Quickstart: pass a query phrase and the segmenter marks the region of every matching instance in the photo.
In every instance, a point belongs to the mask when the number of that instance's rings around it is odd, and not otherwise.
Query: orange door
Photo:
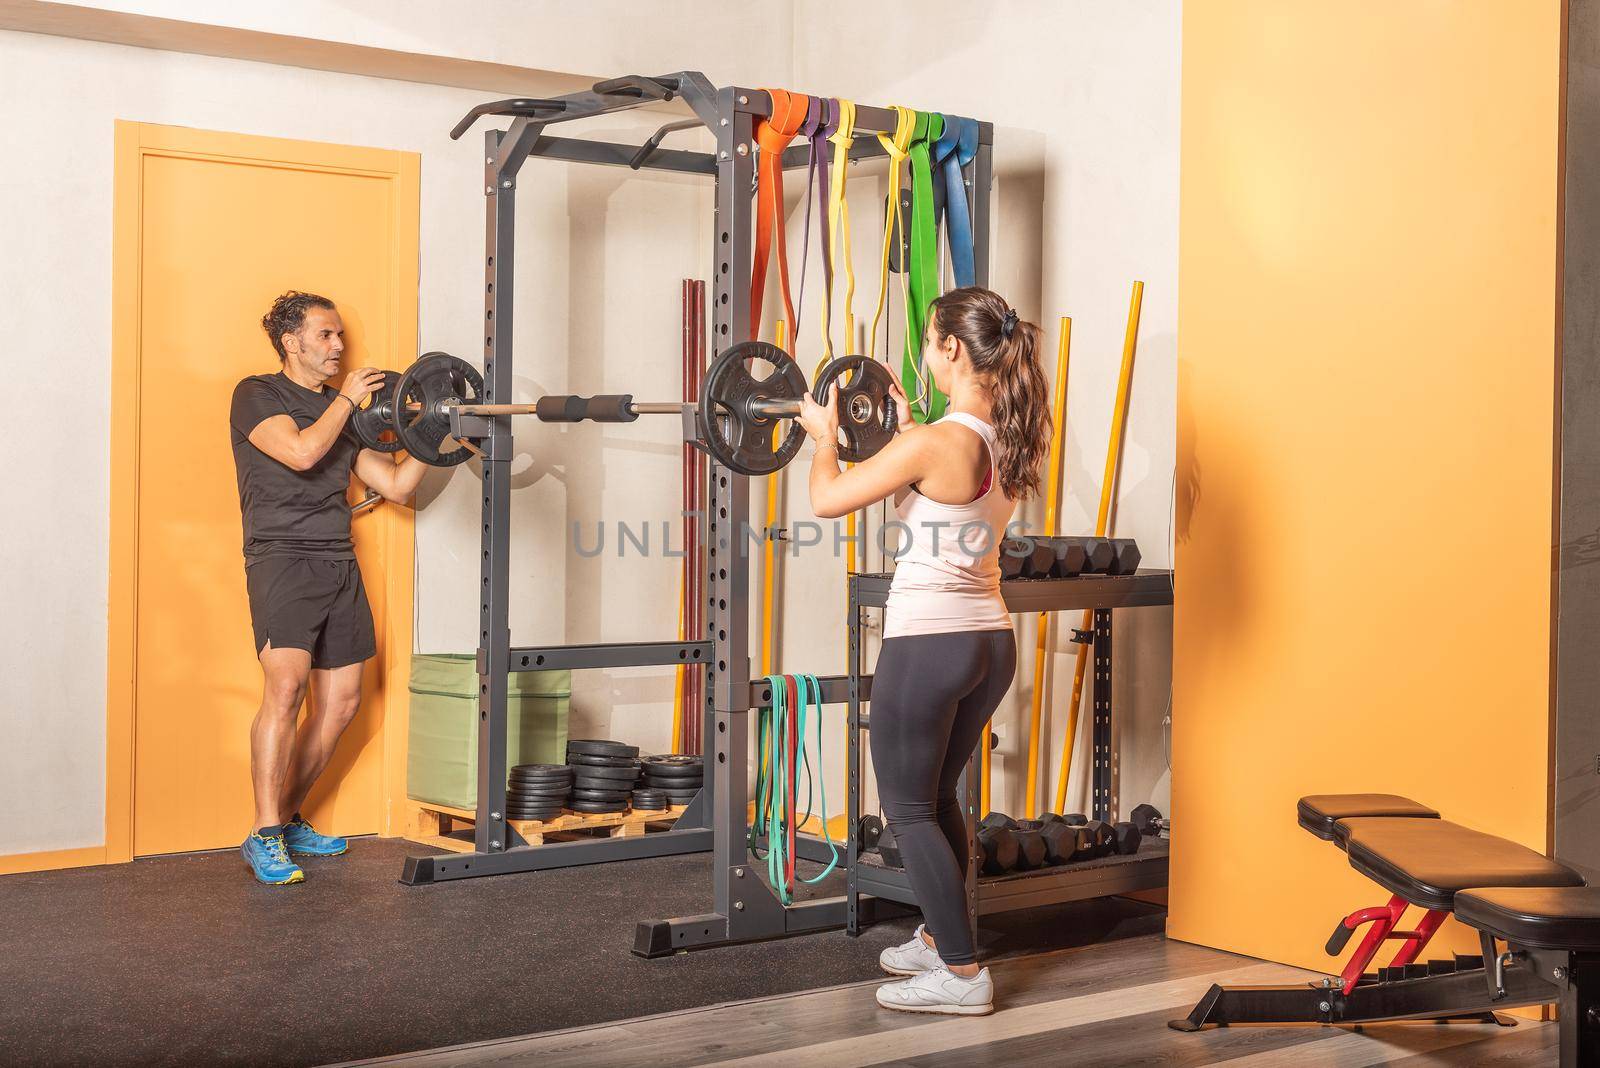
[[[133,515],[113,528],[133,532],[130,582],[117,589],[114,545],[113,642],[117,640],[118,593],[131,593],[131,849],[134,856],[215,848],[239,842],[252,823],[249,729],[262,689],[245,596],[240,513],[227,427],[231,390],[244,375],[274,372],[280,365],[259,321],[275,296],[291,287],[326,294],[338,304],[347,330],[346,366],[404,367],[415,354],[416,157],[410,154],[119,123],[119,217],[119,239],[137,222],[136,251],[118,247],[118,293],[137,304],[118,356],[119,380],[135,411],[118,413],[132,456]],[[366,668],[364,704],[308,805],[307,817],[335,834],[384,832],[394,748],[403,748],[404,720],[387,714],[394,693],[405,696],[410,604],[396,605],[396,568],[404,573],[400,595],[410,602],[410,512],[385,503],[353,519],[356,548],[377,625],[379,654]],[[113,496],[127,505],[127,456]],[[115,813],[115,781],[108,781],[108,818]],[[113,655],[112,714],[116,715],[117,666]],[[118,307],[119,327],[129,323],[128,308]]]

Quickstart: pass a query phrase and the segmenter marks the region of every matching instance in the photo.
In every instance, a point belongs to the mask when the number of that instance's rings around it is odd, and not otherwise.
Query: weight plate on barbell
[[[844,440],[839,449],[839,459],[848,462],[860,462],[879,452],[895,435],[898,419],[895,400],[892,393],[892,375],[882,362],[859,355],[849,355],[832,360],[822,369],[813,387],[813,396],[822,402],[830,385],[835,386],[839,425]]]
[[[743,475],[765,475],[779,470],[794,458],[804,440],[804,431],[798,421],[790,418],[788,431],[775,439],[778,426],[786,417],[760,412],[757,406],[765,402],[799,401],[809,388],[802,370],[788,353],[774,345],[748,340],[731,346],[718,357],[706,374],[699,401],[699,417],[702,439],[713,457],[729,469]],[[746,365],[754,360],[770,364],[774,370],[765,377],[757,380]]]
[[[483,402],[483,380],[478,371],[465,361],[443,352],[431,352],[424,355],[409,367],[396,387],[394,427],[400,441],[408,453],[430,466],[443,467],[455,466],[471,458],[473,452],[451,435],[449,406],[456,404],[474,404]]]
[[[403,448],[394,423],[394,399],[403,374],[392,370],[385,370],[381,387],[368,396],[365,404],[350,416],[349,422],[362,446],[383,453],[395,453]]]

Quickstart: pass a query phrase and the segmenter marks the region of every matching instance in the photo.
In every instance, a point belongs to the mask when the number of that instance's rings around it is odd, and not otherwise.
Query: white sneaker
[[[877,1001],[882,1007],[899,1011],[962,1015],[985,1015],[993,1012],[993,985],[987,967],[971,978],[958,977],[941,964],[935,968],[909,979],[881,986],[877,991]]]
[[[941,960],[936,951],[923,940],[925,925],[919,925],[912,939],[906,943],[886,949],[879,956],[880,967],[889,974],[903,976],[915,976],[941,966]]]

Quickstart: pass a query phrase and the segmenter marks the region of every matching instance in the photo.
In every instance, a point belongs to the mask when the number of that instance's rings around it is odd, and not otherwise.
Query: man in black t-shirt
[[[258,880],[275,885],[302,882],[305,875],[289,854],[334,855],[346,851],[346,840],[316,833],[298,811],[360,705],[363,662],[376,653],[374,626],[353,548],[347,492],[352,472],[389,502],[404,503],[411,498],[427,467],[410,456],[398,464],[386,454],[362,448],[347,420],[383,381],[381,370],[365,367],[350,372],[337,392],[325,384],[342,370],[343,326],[335,305],[324,297],[292,290],[276,300],[261,322],[281,360],[279,373],[247,377],[235,388],[230,412],[231,438],[242,512],[247,586],[257,654],[265,677],[263,698],[251,730],[252,776],[256,808],[255,827],[240,849]],[[297,714],[309,691],[309,713],[296,730]]]

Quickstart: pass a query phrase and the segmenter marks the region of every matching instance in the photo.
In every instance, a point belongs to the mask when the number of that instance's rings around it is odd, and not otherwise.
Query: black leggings
[[[881,806],[901,851],[907,875],[942,961],[957,966],[976,962],[966,903],[967,831],[957,796],[957,781],[987,722],[1011,684],[1016,664],[1015,640],[1010,629],[892,637],[884,641],[872,679],[870,746]]]

